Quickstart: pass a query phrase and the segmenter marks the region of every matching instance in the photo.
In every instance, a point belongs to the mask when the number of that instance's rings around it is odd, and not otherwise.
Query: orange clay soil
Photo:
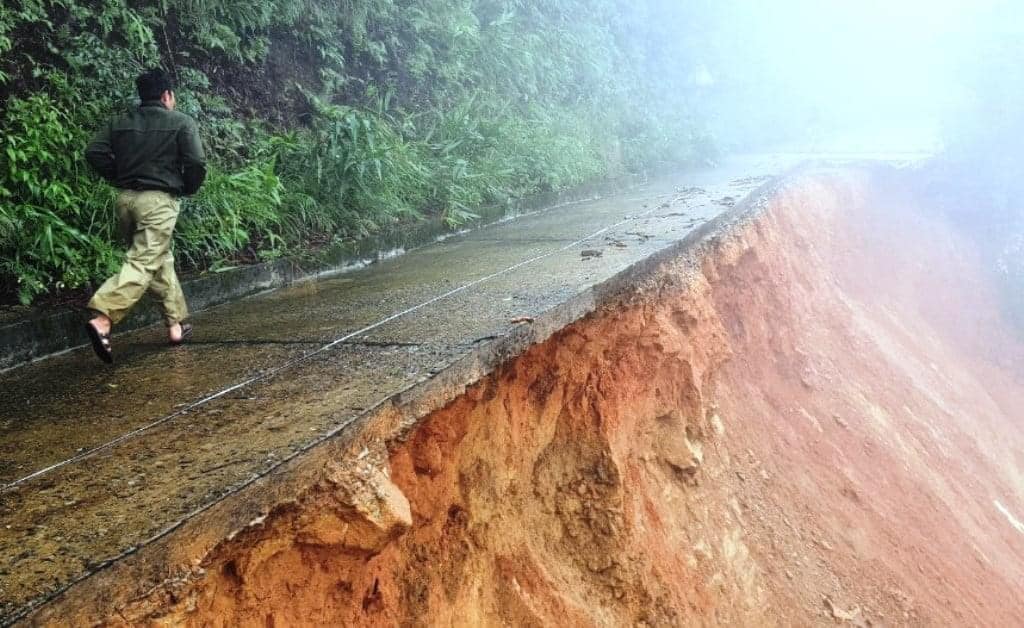
[[[1024,612],[1024,526],[1014,520],[1024,517],[1024,346],[999,315],[999,303],[972,244],[894,190],[869,192],[873,182],[862,172],[805,175],[785,186],[759,211],[660,267],[649,283],[535,346],[382,448],[359,442],[332,478],[216,547],[191,579],[159,591],[112,616],[110,622],[235,626],[366,625],[823,625],[1020,625]]]

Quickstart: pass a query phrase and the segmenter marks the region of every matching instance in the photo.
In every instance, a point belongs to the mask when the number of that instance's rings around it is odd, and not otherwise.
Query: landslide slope
[[[184,577],[108,614],[106,622],[205,625],[808,625],[844,622],[856,625],[1015,625],[1024,614],[1024,467],[1024,343],[1000,315],[1000,302],[971,242],[921,207],[886,173],[836,169],[797,176],[702,231],[683,246],[652,261],[627,292],[607,296],[597,310],[511,360],[442,409],[399,431],[369,425],[327,479],[220,544]],[[57,606],[35,621],[56,622],[72,610]]]

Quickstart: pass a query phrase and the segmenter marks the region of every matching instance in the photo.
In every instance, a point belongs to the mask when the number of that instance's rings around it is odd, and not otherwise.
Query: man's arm
[[[182,127],[178,134],[178,142],[179,154],[182,165],[182,177],[184,184],[183,195],[192,195],[198,191],[206,176],[205,156],[201,141],[196,124],[190,118],[188,123]]]
[[[112,147],[111,132],[111,125],[108,121],[95,135],[85,150],[85,158],[92,168],[101,176],[108,181],[113,182],[117,175],[116,162]]]

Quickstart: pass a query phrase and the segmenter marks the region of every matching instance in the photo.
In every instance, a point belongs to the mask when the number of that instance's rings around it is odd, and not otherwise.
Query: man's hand
[[[109,121],[103,128],[98,131],[85,150],[85,158],[92,168],[105,179],[112,182],[116,177],[117,173],[116,164],[111,142],[111,124]]]
[[[199,134],[194,122],[191,122],[178,133],[178,145],[182,163],[182,178],[184,186],[183,195],[191,195],[197,192],[205,179],[206,174],[205,161],[205,155]]]

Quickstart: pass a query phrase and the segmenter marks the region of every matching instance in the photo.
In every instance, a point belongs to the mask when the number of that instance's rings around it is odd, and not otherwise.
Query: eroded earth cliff
[[[1024,612],[1024,416],[1024,343],[1001,315],[1001,303],[973,242],[918,205],[889,174],[846,170],[807,173],[785,182],[655,260],[630,290],[606,297],[597,310],[508,361],[445,407],[399,430],[381,419],[365,427],[323,480],[224,541],[180,576],[104,617],[109,624],[218,625],[823,625],[1017,625]]]

